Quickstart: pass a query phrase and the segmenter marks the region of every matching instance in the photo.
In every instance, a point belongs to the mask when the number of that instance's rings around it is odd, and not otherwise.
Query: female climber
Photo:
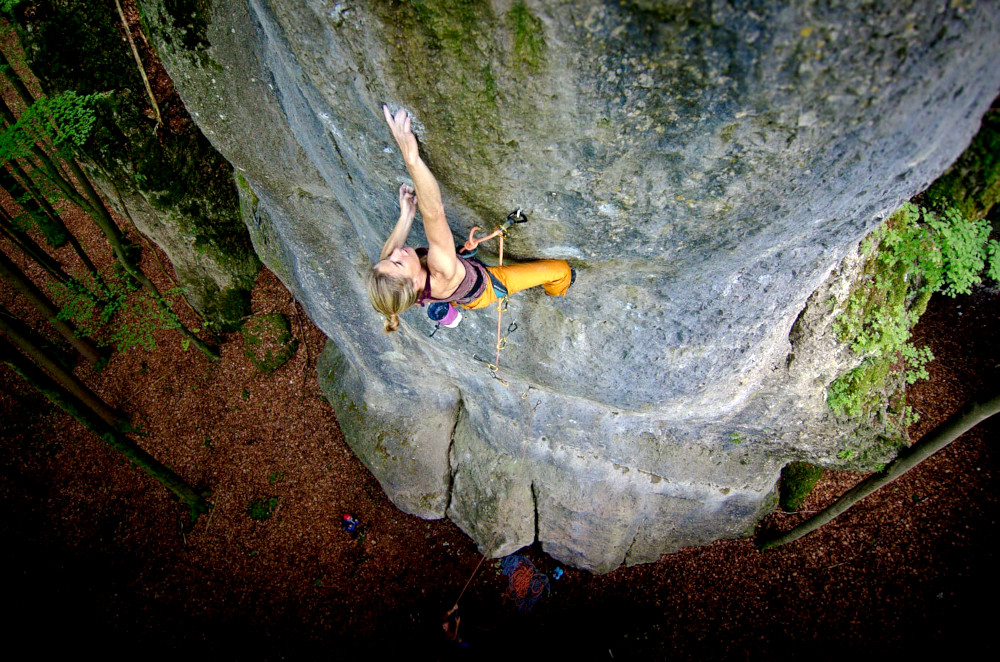
[[[384,114],[413,183],[413,187],[404,184],[399,189],[400,218],[383,246],[380,257],[368,274],[366,285],[373,307],[386,317],[385,330],[390,333],[398,328],[398,316],[413,305],[440,301],[470,309],[483,308],[499,298],[492,282],[495,277],[508,294],[541,285],[549,296],[563,295],[572,283],[574,273],[564,260],[539,260],[511,266],[488,267],[476,260],[467,259],[457,255],[453,236],[446,219],[439,187],[434,177],[420,156],[408,113],[403,108],[393,114],[383,105]],[[405,245],[418,207],[422,217],[429,247],[413,249]]]

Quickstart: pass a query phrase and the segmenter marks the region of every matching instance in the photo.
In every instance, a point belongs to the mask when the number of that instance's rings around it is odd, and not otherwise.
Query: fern
[[[965,218],[955,208],[949,208],[944,213],[944,218],[939,218],[931,212],[925,212],[926,223],[936,234],[934,240],[942,256],[943,293],[952,297],[970,292],[972,286],[981,282],[981,273],[985,266],[986,246],[991,226],[985,221],[971,221]]]
[[[104,98],[103,94],[81,95],[69,91],[54,97],[44,97],[37,100],[23,112],[16,122],[0,133],[0,159],[4,162],[20,158],[27,158],[36,146],[51,141],[57,148],[66,149],[82,146],[93,127],[96,120],[94,109],[96,102]]]

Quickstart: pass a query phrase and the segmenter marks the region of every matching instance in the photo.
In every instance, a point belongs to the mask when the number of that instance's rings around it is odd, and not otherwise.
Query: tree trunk
[[[155,285],[140,269],[132,253],[133,245],[129,243],[86,174],[73,158],[65,158],[65,163],[84,192],[82,196],[63,175],[51,158],[36,144],[31,151],[39,161],[43,172],[71,201],[91,216],[111,245],[116,259],[131,277],[136,279],[152,296],[157,305],[169,316],[174,316]],[[206,344],[178,320],[178,331],[212,361],[216,361],[220,358],[218,352]],[[0,97],[0,116],[10,124],[16,123],[16,118],[5,102]]]
[[[46,371],[68,391],[109,425],[120,430],[128,429],[129,423],[119,412],[109,406],[95,393],[43,349],[45,341],[24,325],[12,323],[9,313],[0,306],[0,334],[6,334],[21,351],[28,356],[40,367]]]
[[[103,355],[97,347],[88,341],[76,335],[72,326],[57,317],[59,311],[52,303],[4,253],[0,250],[0,279],[6,280],[35,306],[62,336],[66,338],[75,349],[89,361],[96,364],[103,359]]]
[[[200,514],[208,511],[209,506],[204,497],[174,472],[104,421],[22,355],[6,340],[0,339],[0,359],[50,400],[99,437],[109,446],[121,453],[134,464],[161,483],[189,507],[192,521]]]
[[[895,480],[984,420],[1000,411],[1000,392],[984,399],[971,402],[927,435],[917,444],[901,452],[898,458],[882,472],[872,475],[847,492],[834,503],[810,519],[786,532],[762,537],[757,542],[758,548],[762,551],[789,543],[823,526],[864,498]]]
[[[39,348],[66,370],[71,371],[75,369],[80,361],[78,353],[59,344],[55,339],[51,340],[30,328],[25,322],[8,313],[0,313],[0,315],[6,324],[17,330],[23,335],[31,334]]]
[[[73,279],[63,269],[61,264],[51,256],[28,235],[14,227],[13,223],[4,210],[0,209],[0,232],[9,238],[11,242],[32,259],[56,280],[68,286]]]
[[[19,180],[21,185],[25,188],[40,210],[64,231],[69,242],[85,267],[93,276],[96,280],[100,280],[99,272],[73,233],[66,227],[58,213],[51,205],[28,174],[17,163],[12,161],[9,165],[14,176]]]
[[[44,234],[49,245],[57,248],[67,241],[69,237],[65,227],[57,215],[51,215],[41,208],[33,196],[12,173],[5,168],[0,167],[0,186],[8,192],[15,203],[25,211]]]

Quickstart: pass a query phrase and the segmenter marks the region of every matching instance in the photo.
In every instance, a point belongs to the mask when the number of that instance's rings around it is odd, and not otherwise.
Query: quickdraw
[[[499,248],[499,266],[502,266],[503,244],[503,240],[506,236],[507,232],[512,225],[519,223],[524,223],[529,220],[520,207],[517,210],[509,213],[504,222],[494,230],[491,234],[478,238],[474,235],[477,231],[481,230],[481,226],[475,226],[470,230],[469,238],[465,243],[462,250],[463,256],[470,257],[475,255],[478,245],[483,242],[496,237],[500,237]]]
[[[462,254],[469,257],[475,254],[479,244],[495,237],[499,237],[498,260],[498,266],[503,266],[504,239],[510,227],[515,224],[527,222],[528,219],[520,207],[509,214],[503,223],[495,229],[493,233],[479,238],[475,236],[476,232],[482,228],[475,226],[471,229],[469,236],[463,247]],[[505,290],[502,297],[497,298],[497,328],[496,355],[493,363],[483,362],[487,363],[491,376],[505,386],[509,385],[499,374],[499,364],[500,352],[506,347],[507,337],[518,327],[514,322],[508,329],[506,336],[502,334],[502,314],[507,310],[508,296]],[[483,360],[473,356],[479,360]]]

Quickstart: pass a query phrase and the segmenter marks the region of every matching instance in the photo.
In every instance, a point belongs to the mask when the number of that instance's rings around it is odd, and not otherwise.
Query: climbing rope
[[[530,571],[519,561],[514,561],[515,565],[510,567],[510,593],[521,611],[529,610],[548,587],[548,577],[538,572],[544,580],[538,579],[533,566],[526,558],[515,555],[511,555],[523,560],[530,567]],[[515,320],[507,326],[506,334],[502,333],[502,316],[508,307],[508,295],[506,294],[497,300],[497,330],[496,355],[492,364],[474,353],[473,358],[486,364],[492,377],[509,389],[510,384],[499,375],[499,353],[506,347],[508,336],[519,328]],[[498,266],[503,266],[504,237],[511,224],[527,222],[527,218],[519,208],[507,216],[506,220],[489,235],[482,237],[474,236],[480,227],[475,225],[470,232],[468,241],[464,244],[462,252],[466,254],[473,253],[481,243],[495,237],[499,237]],[[459,603],[486,559],[483,554],[445,617],[449,618],[458,612]],[[514,483],[519,483],[529,438],[525,437]],[[530,384],[527,390],[519,396],[526,403],[531,388]]]
[[[530,611],[546,592],[550,591],[550,584],[548,576],[544,573],[538,571],[527,557],[517,554],[511,554],[501,560],[501,571],[509,580],[508,596],[515,602],[519,611],[523,613]]]
[[[480,243],[497,237],[499,242],[498,257],[498,266],[503,267],[504,239],[510,226],[516,223],[527,222],[527,217],[519,207],[516,211],[510,213],[502,224],[495,229],[491,234],[481,237],[476,237],[476,232],[480,230],[480,226],[474,226],[471,230],[469,236],[463,247],[463,252],[467,254],[474,253]],[[508,337],[517,327],[516,323],[512,324],[505,336],[502,332],[502,315],[508,308],[508,294],[505,292],[503,297],[497,299],[496,353],[493,363],[487,363],[491,376],[505,386],[509,388],[509,383],[501,377],[499,367],[500,353],[506,346]]]

